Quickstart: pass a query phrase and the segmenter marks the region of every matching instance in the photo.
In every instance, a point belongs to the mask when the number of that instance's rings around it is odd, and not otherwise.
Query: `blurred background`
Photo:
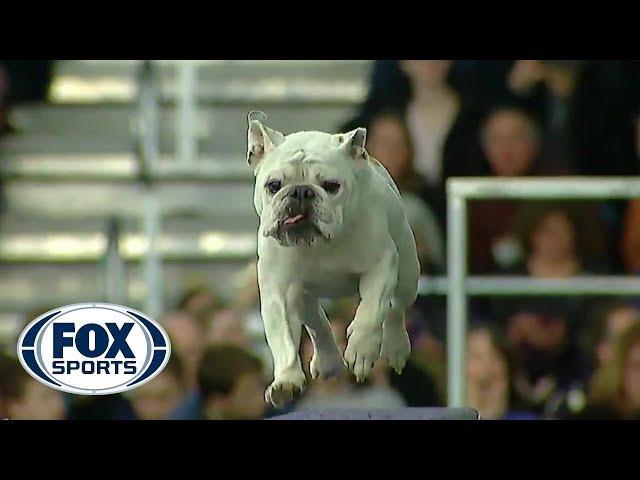
[[[368,128],[367,149],[388,168],[398,185],[415,234],[424,278],[447,277],[446,180],[451,177],[632,176],[640,175],[640,62],[567,60],[288,60],[148,61],[126,60],[0,60],[0,418],[135,419],[256,419],[307,407],[391,408],[447,405],[447,312],[444,292],[424,293],[407,314],[413,354],[402,376],[391,373],[381,360],[366,384],[355,384],[350,378],[311,382],[303,396],[277,412],[264,404],[263,393],[271,373],[271,359],[260,320],[255,262],[257,217],[252,205],[253,175],[246,163],[247,112],[260,109],[268,115],[268,124],[279,131],[320,130],[337,134],[361,126]],[[489,296],[470,298],[465,364],[467,402],[486,419],[640,418],[640,291],[635,295],[597,297]],[[503,200],[470,201],[468,225],[469,274],[559,279],[602,274],[637,278],[640,271],[640,198],[622,201],[542,202]],[[16,336],[29,321],[57,306],[89,301],[106,301],[136,307],[161,322],[172,339],[173,357],[160,376],[132,392],[102,397],[68,396],[34,381],[14,358]],[[353,316],[356,298],[325,303],[338,344],[344,349],[346,327]],[[313,351],[305,335],[300,351],[306,367]]]

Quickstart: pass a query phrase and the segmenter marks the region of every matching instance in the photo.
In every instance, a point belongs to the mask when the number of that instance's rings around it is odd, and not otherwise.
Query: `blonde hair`
[[[610,361],[598,369],[595,373],[590,386],[590,402],[596,405],[611,407],[620,413],[624,413],[626,409],[626,401],[624,389],[624,376],[628,355],[632,347],[640,342],[640,324],[635,324],[628,327],[618,338],[614,345],[613,355]]]

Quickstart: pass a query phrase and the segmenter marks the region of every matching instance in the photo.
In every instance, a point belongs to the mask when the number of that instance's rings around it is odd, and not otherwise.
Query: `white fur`
[[[410,345],[404,322],[404,310],[416,300],[419,266],[414,238],[403,209],[398,190],[385,168],[364,150],[364,128],[338,136],[319,132],[301,132],[285,136],[266,127],[256,120],[250,121],[248,157],[256,176],[254,203],[261,220],[258,235],[258,275],[262,313],[267,338],[274,360],[274,379],[265,394],[266,400],[279,406],[304,389],[305,379],[298,353],[303,325],[313,340],[314,354],[310,367],[313,378],[340,374],[345,365],[362,382],[382,353],[392,368],[401,373],[410,353]],[[317,225],[327,240],[318,237],[307,245],[285,246],[269,234],[277,228],[280,208],[286,193],[284,187],[293,184],[311,185],[318,199],[314,207],[318,220]],[[348,341],[343,360],[333,338],[327,318],[318,299],[357,295],[361,298],[355,317],[348,327]],[[339,179],[342,189],[338,195],[329,195],[320,186],[322,179]],[[264,184],[272,178],[283,178],[283,190],[270,196]]]

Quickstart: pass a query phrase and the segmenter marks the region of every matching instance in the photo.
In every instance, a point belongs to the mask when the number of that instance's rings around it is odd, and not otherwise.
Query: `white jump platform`
[[[270,418],[269,420],[478,420],[479,416],[476,410],[469,408],[403,408],[401,409],[381,409],[377,410],[357,409],[306,409]]]

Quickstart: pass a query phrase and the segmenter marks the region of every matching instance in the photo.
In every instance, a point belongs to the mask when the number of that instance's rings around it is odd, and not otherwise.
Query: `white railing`
[[[162,262],[158,247],[158,237],[161,231],[161,224],[162,220],[159,201],[152,179],[153,172],[157,167],[159,155],[159,129],[158,94],[154,76],[154,70],[152,61],[145,61],[141,66],[138,82],[138,113],[140,120],[137,133],[137,152],[139,167],[141,189],[143,190],[143,217],[141,221],[148,243],[143,268],[147,294],[145,306],[145,312],[154,318],[158,318],[163,309],[163,273]]]
[[[188,60],[177,62],[178,90],[178,115],[176,115],[176,124],[175,128],[176,134],[176,155],[178,162],[186,168],[193,167],[196,161],[198,154],[198,142],[196,133],[197,115],[197,86],[198,66],[194,61]]]
[[[465,403],[465,350],[467,326],[467,296],[472,295],[562,295],[571,296],[592,294],[603,295],[640,295],[640,278],[599,276],[577,277],[565,279],[533,279],[525,277],[468,277],[467,272],[467,201],[474,199],[536,199],[543,200],[566,199],[623,199],[640,198],[640,179],[636,177],[611,177],[605,178],[583,177],[552,177],[546,178],[507,179],[491,178],[452,178],[447,184],[448,223],[447,227],[448,263],[448,278],[422,279],[420,285],[420,294],[446,293],[448,297],[447,306],[447,357],[448,407],[462,407]]]

